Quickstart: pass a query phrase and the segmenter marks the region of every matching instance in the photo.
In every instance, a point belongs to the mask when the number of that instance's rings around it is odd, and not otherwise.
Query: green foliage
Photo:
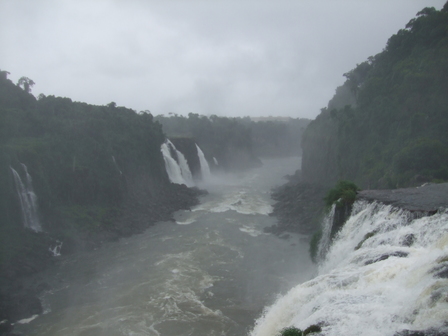
[[[209,162],[213,162],[212,157],[217,159],[221,168],[230,169],[249,168],[259,164],[259,160],[255,156],[252,145],[251,133],[249,129],[235,118],[226,118],[213,115],[211,117],[201,116],[197,114],[191,113],[187,117],[175,115],[170,117],[158,116],[156,118],[162,125],[168,137],[180,137],[193,138],[201,148]]]
[[[65,223],[72,230],[91,231],[97,231],[103,229],[109,225],[114,217],[118,215],[118,209],[92,205],[88,206],[78,205],[72,205],[70,206],[64,206],[54,210],[60,213],[61,218],[63,218]]]
[[[335,187],[329,190],[324,200],[328,208],[335,203],[339,207],[346,205],[351,205],[355,200],[357,191],[361,190],[353,183],[353,182],[342,180],[335,185]]]
[[[366,188],[387,188],[412,186],[421,183],[421,176],[426,181],[439,180],[448,181],[447,157],[448,139],[448,80],[448,11],[444,10],[438,11],[433,8],[425,8],[401,30],[391,37],[383,51],[357,66],[345,75],[347,79],[342,88],[338,88],[335,97],[330,101],[328,110],[324,109],[321,114],[308,128],[303,143],[303,172],[304,178],[312,177],[314,181],[329,184],[335,183],[339,179],[349,179]]]
[[[412,177],[418,173],[426,176],[430,176],[435,179],[448,180],[448,146],[444,145],[441,141],[433,139],[419,138],[400,150],[394,157],[394,168],[397,175]]]
[[[316,325],[311,325],[303,331],[293,326],[282,329],[279,335],[280,336],[304,336],[312,333],[321,332],[322,330],[320,326]]]
[[[152,114],[144,113],[139,114],[132,110],[111,103],[107,106],[98,106],[75,102],[68,98],[40,95],[38,101],[28,92],[34,82],[24,77],[19,84],[23,89],[9,81],[3,74],[0,78],[0,246],[10,246],[8,239],[22,236],[21,211],[10,167],[23,174],[21,163],[25,164],[33,180],[34,189],[38,198],[41,221],[44,232],[56,232],[61,236],[74,236],[78,234],[112,229],[111,224],[130,197],[138,198],[143,196],[156,197],[159,189],[169,184],[160,147],[165,139],[161,125],[153,120]],[[8,259],[11,254],[1,253],[0,258]]]
[[[216,157],[220,164],[229,169],[236,168],[240,165],[249,167],[258,164],[257,156],[278,156],[299,155],[301,151],[300,144],[303,131],[310,121],[306,119],[289,119],[285,121],[280,120],[252,121],[249,117],[239,118],[233,118],[219,117],[215,115],[208,117],[192,113],[187,116],[171,115],[170,117],[156,116],[156,120],[162,124],[165,132],[171,138],[193,138],[202,149],[207,158]]]
[[[282,329],[279,335],[282,336],[302,336],[303,334],[301,330],[295,327],[291,327],[293,326]]]
[[[377,234],[377,231],[374,231],[367,233],[363,238],[358,244],[355,248],[355,250],[357,250],[361,248],[365,241],[374,236]]]
[[[315,264],[317,261],[317,255],[319,243],[322,237],[322,230],[317,230],[313,235],[310,241],[309,252],[311,259]]]
[[[320,332],[322,331],[321,327],[317,325],[312,325],[310,326],[303,331],[303,336],[313,333]]]

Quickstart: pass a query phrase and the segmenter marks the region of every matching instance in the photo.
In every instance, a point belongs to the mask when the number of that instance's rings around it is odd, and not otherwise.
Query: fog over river
[[[316,270],[309,258],[307,237],[291,234],[286,240],[263,232],[263,228],[274,224],[276,220],[268,215],[271,209],[270,189],[286,182],[283,176],[293,173],[300,165],[300,158],[265,160],[263,167],[233,175],[211,176],[207,184],[200,187],[209,191],[208,195],[201,197],[201,203],[190,211],[180,211],[175,214],[176,222],[162,222],[148,229],[145,233],[108,244],[93,252],[63,258],[61,266],[51,274],[58,287],[45,294],[42,298],[46,312],[27,323],[17,325],[15,330],[27,335],[72,335],[76,336],[121,335],[158,335],[162,336],[187,335],[246,335],[254,326],[255,319],[260,317],[264,307],[273,303],[277,297],[299,283],[311,279]]]

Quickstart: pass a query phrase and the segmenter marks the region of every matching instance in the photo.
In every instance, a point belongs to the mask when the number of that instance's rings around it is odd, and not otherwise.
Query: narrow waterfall
[[[116,162],[116,160],[114,156],[112,156],[112,159],[115,167],[121,176],[123,174],[121,170],[119,168]]]
[[[333,204],[329,212],[325,217],[322,223],[322,235],[320,240],[319,243],[317,254],[317,260],[321,261],[324,260],[326,254],[330,246],[331,240],[331,234],[334,217],[336,208],[336,204]]]
[[[25,164],[21,164],[25,174],[25,183],[23,183],[21,178],[17,171],[10,167],[13,175],[17,193],[20,203],[23,223],[24,227],[31,229],[37,232],[43,231],[42,230],[38,217],[38,210],[37,197],[33,189],[32,183],[32,179],[28,172]]]
[[[196,146],[200,163],[202,179],[203,181],[207,180],[210,176],[211,174],[209,165],[205,157],[203,152],[197,144],[196,145]]]
[[[214,156],[213,159],[216,166],[220,165],[218,163],[218,161]]]
[[[433,216],[417,218],[407,211],[376,203],[357,201],[354,205],[351,216],[333,240],[315,278],[295,287],[273,304],[257,322],[251,336],[276,336],[283,328],[294,327],[303,330],[312,325],[319,325],[323,331],[319,335],[362,335],[366,336],[445,335],[448,330],[448,242],[448,210],[441,210]]]

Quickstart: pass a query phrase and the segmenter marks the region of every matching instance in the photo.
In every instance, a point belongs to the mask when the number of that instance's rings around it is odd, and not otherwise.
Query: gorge
[[[390,38],[384,50],[343,75],[347,79],[314,121],[292,118],[279,122],[197,115],[154,116],[148,111],[137,112],[112,102],[106,105],[92,105],[60,97],[30,94],[30,87],[12,84],[6,71],[0,71],[0,335],[155,335],[221,335],[282,336],[314,333],[324,335],[448,336],[448,95],[448,3],[440,10],[425,7],[408,25]],[[355,186],[328,202],[335,183]]]

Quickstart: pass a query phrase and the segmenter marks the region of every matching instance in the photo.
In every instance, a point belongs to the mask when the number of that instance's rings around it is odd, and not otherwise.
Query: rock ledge
[[[413,212],[425,212],[431,214],[435,213],[441,208],[448,209],[448,183],[442,183],[440,184],[426,184],[420,187],[388,190],[364,190],[359,192],[357,196],[357,200],[375,201],[407,210]]]

